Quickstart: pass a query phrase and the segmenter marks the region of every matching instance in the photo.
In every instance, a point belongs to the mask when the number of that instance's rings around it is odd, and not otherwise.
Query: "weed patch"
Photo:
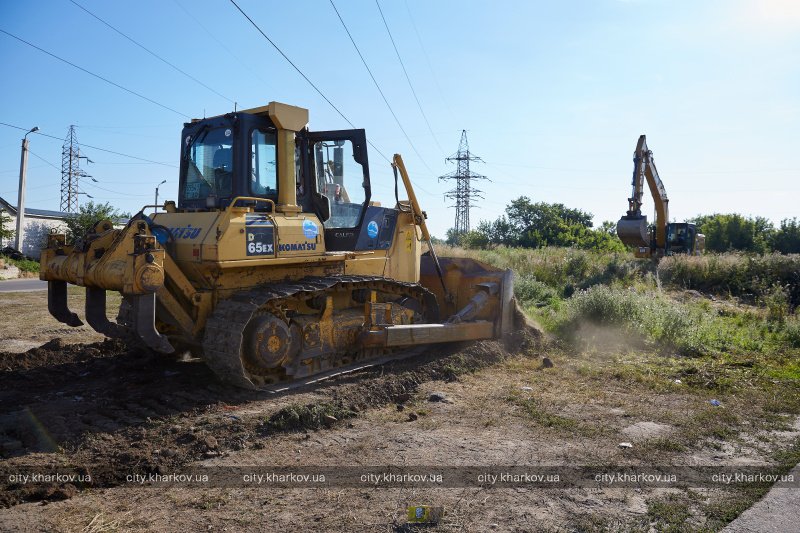
[[[347,407],[341,402],[321,402],[304,405],[292,404],[276,412],[267,421],[264,428],[268,431],[277,432],[298,431],[318,429],[330,424],[330,417],[340,420],[355,417],[356,413]]]

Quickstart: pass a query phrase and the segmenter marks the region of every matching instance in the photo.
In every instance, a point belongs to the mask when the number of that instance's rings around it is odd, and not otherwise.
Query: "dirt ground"
[[[287,468],[296,470],[405,467],[431,471],[445,467],[597,465],[775,466],[778,453],[797,449],[800,422],[758,394],[709,392],[707,387],[692,386],[691,378],[632,371],[639,366],[633,351],[573,353],[536,335],[520,334],[509,343],[492,342],[434,348],[420,356],[279,394],[242,391],[220,385],[201,361],[169,358],[107,340],[85,330],[62,327],[47,316],[45,292],[0,294],[0,472],[0,531],[473,531],[718,530],[759,497],[766,488],[704,489],[600,486],[571,488],[464,486],[298,486],[158,486],[128,481],[134,471],[166,475],[200,468],[239,469]],[[38,468],[72,468],[92,481],[21,483],[8,475]],[[407,524],[408,505],[428,505],[445,509],[439,524],[422,528]],[[80,293],[70,293],[72,309],[82,309]]]
[[[57,337],[67,344],[102,341],[104,337],[85,324],[77,328],[72,328],[53,319],[48,312],[46,291],[12,292],[0,294],[0,352],[25,352]],[[68,290],[68,307],[82,316],[84,304],[84,289],[70,286]],[[107,312],[109,317],[115,317],[121,300],[119,293],[107,292]]]

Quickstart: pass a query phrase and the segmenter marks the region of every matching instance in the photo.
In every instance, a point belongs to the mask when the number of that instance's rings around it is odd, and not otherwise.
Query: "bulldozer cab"
[[[281,153],[278,144],[279,130],[267,115],[239,112],[186,123],[183,130],[178,209],[192,211],[226,209],[236,197],[262,198],[272,200],[280,211],[279,192],[281,187],[295,187],[297,206],[302,212],[315,214],[323,224],[327,250],[358,250],[362,232],[374,239],[376,231],[396,217],[396,210],[370,206],[371,192],[366,137],[363,129],[311,132],[306,129],[295,133],[294,177],[280,178],[277,164]],[[250,205],[256,211],[270,211],[272,203],[245,200],[238,205]]]
[[[236,113],[187,123],[183,129],[178,209],[195,210],[225,209],[236,196],[254,196],[277,200],[278,181],[276,160],[277,148],[276,128],[267,117]]]

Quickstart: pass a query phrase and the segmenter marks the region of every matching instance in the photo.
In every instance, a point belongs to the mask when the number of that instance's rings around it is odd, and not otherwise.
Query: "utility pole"
[[[472,187],[471,180],[488,180],[487,177],[470,171],[470,162],[483,162],[481,158],[470,154],[466,130],[462,130],[458,152],[445,159],[449,162],[457,162],[457,171],[438,177],[439,180],[456,180],[456,188],[445,193],[445,197],[454,199],[456,203],[452,207],[456,208],[454,231],[457,236],[466,233],[470,230],[469,212],[473,198],[483,199],[482,192]]]
[[[27,166],[29,142],[27,139],[28,134],[38,131],[39,127],[34,127],[25,134],[22,141],[22,148],[20,168],[19,184],[17,210],[15,245],[16,250],[23,254],[22,247],[24,243],[24,229],[25,207],[25,194]]]
[[[155,191],[155,204],[154,202],[155,208],[154,213],[158,213],[158,202],[159,190],[160,186],[164,184],[168,180],[164,180],[156,186]]]

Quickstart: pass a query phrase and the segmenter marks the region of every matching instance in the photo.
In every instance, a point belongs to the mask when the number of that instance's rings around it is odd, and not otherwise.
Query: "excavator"
[[[41,255],[40,279],[48,281],[48,311],[57,320],[75,328],[84,322],[67,306],[67,284],[86,287],[85,319],[93,329],[107,336],[127,339],[164,354],[188,352],[203,359],[222,381],[243,388],[266,390],[289,383],[320,378],[406,356],[432,344],[502,338],[514,329],[513,274],[467,258],[438,258],[402,157],[397,153],[392,160],[396,205],[387,208],[372,200],[365,130],[309,131],[309,110],[273,101],[265,106],[187,122],[182,130],[178,199],[159,206],[145,206],[120,229],[110,220],[99,220],[87,234],[69,245],[64,234],[52,233]],[[116,321],[108,320],[105,291],[118,291],[123,297]],[[408,198],[398,198],[398,178]]]
[[[698,232],[695,224],[669,222],[668,197],[655,165],[652,151],[648,149],[645,135],[640,135],[633,158],[634,164],[631,196],[628,200],[629,208],[626,214],[617,223],[617,234],[623,243],[634,248],[635,256],[641,258],[656,258],[676,254],[701,255],[704,249],[705,236]],[[652,228],[648,226],[647,218],[641,211],[645,180],[648,185],[655,205],[656,219],[655,224]]]

